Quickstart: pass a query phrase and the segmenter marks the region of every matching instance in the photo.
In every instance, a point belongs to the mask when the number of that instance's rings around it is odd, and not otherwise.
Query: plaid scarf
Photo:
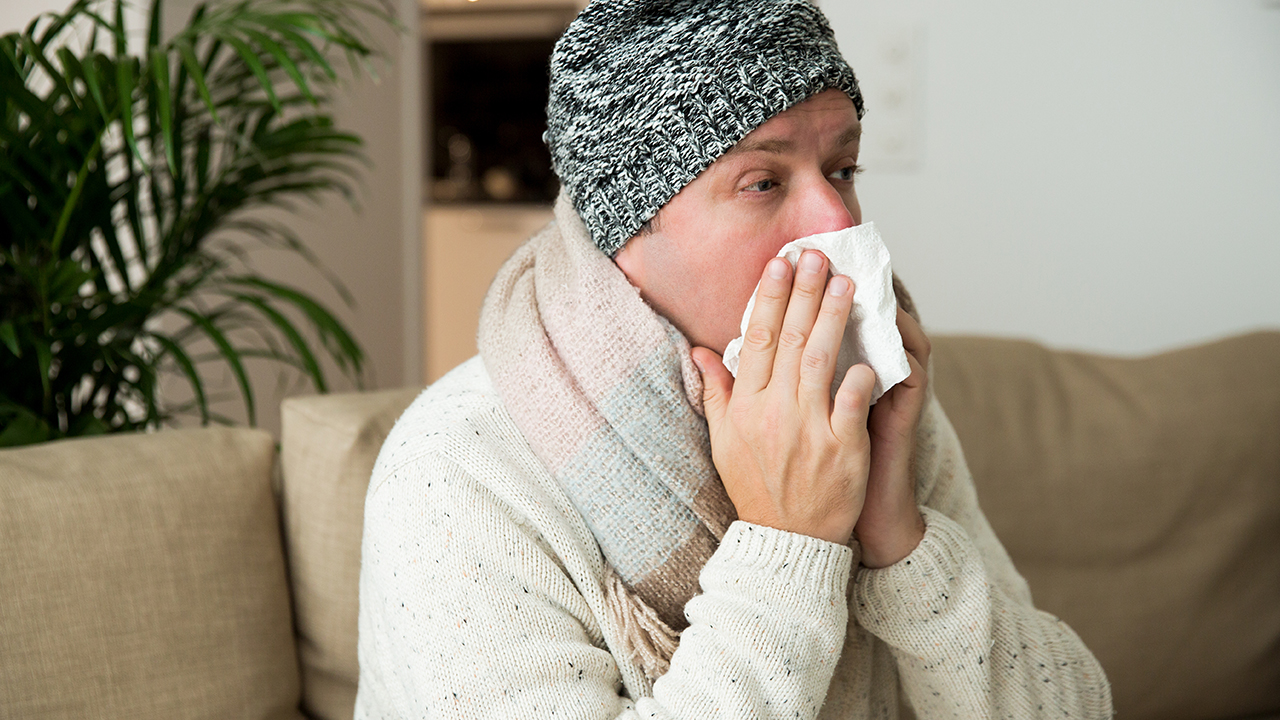
[[[596,247],[571,204],[562,193],[555,206],[555,220],[522,246],[497,274],[482,311],[478,342],[484,365],[511,416],[533,450],[584,517],[607,561],[605,596],[632,655],[652,680],[664,673],[684,626],[683,606],[698,592],[698,575],[736,514],[712,463],[708,431],[702,412],[702,383],[683,335],[648,306],[614,263]]]

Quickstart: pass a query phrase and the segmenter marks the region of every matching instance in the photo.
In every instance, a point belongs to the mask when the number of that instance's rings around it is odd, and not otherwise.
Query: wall
[[[0,34],[24,30],[28,23],[38,14],[45,12],[61,12],[71,5],[73,0],[5,0],[0,6]],[[130,9],[136,18],[137,9]]]
[[[424,207],[426,315],[425,380],[431,382],[477,353],[476,337],[483,300],[498,270],[520,245],[553,219],[551,208],[534,205],[438,205]]]
[[[1280,327],[1280,16],[1280,4],[1271,0],[1087,0],[1070,4],[983,0],[961,4],[927,0],[829,0],[822,5],[868,96],[860,195],[865,218],[877,222],[932,331],[987,333],[1040,339],[1053,345],[1128,354],[1152,351],[1259,327]]]
[[[376,31],[376,40],[386,54],[386,62],[377,65],[378,81],[364,77],[348,83],[345,91],[335,98],[334,112],[337,124],[362,136],[371,166],[365,171],[359,191],[358,210],[339,197],[324,196],[320,205],[300,204],[298,214],[282,217],[349,289],[357,306],[348,309],[327,281],[305,262],[279,250],[252,253],[252,266],[265,276],[311,293],[339,315],[366,350],[372,388],[420,384],[422,376],[421,233],[420,105],[418,11],[415,0],[393,0],[405,33],[386,27]],[[278,404],[285,395],[309,391],[304,387],[278,384],[277,366],[260,365],[251,367],[259,411],[259,425],[278,431]],[[0,32],[21,28],[38,12],[66,7],[70,0],[6,0],[0,4]],[[196,0],[166,0],[166,24],[170,29],[185,22]],[[230,394],[237,391],[228,373],[212,373],[214,383]],[[220,406],[234,417],[240,417],[238,399]],[[338,390],[350,387],[334,381]]]

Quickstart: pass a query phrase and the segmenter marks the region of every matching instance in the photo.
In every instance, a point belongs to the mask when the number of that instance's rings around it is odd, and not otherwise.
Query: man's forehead
[[[725,156],[759,152],[775,154],[782,154],[793,151],[797,145],[796,138],[784,135],[778,136],[770,132],[765,126],[761,126],[727,151]],[[843,147],[859,142],[862,131],[861,123],[855,118],[834,141],[833,147]]]

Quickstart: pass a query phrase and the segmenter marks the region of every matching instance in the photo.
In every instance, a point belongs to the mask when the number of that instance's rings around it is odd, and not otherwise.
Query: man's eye
[[[853,181],[855,176],[861,172],[862,168],[855,165],[849,165],[831,174],[829,177],[833,179],[848,182]]]
[[[748,191],[757,192],[765,192],[776,186],[776,182],[771,179],[766,179],[751,184],[744,188]]]

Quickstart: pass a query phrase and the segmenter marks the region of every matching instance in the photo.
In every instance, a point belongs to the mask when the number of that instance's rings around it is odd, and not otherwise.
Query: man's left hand
[[[871,568],[882,568],[902,560],[916,548],[923,537],[925,526],[917,505],[912,459],[917,428],[927,396],[927,368],[931,349],[929,340],[917,322],[904,310],[898,309],[897,323],[912,371],[908,378],[888,390],[871,409],[868,424],[871,446],[870,468],[864,506],[854,531],[862,547],[862,564]]]

